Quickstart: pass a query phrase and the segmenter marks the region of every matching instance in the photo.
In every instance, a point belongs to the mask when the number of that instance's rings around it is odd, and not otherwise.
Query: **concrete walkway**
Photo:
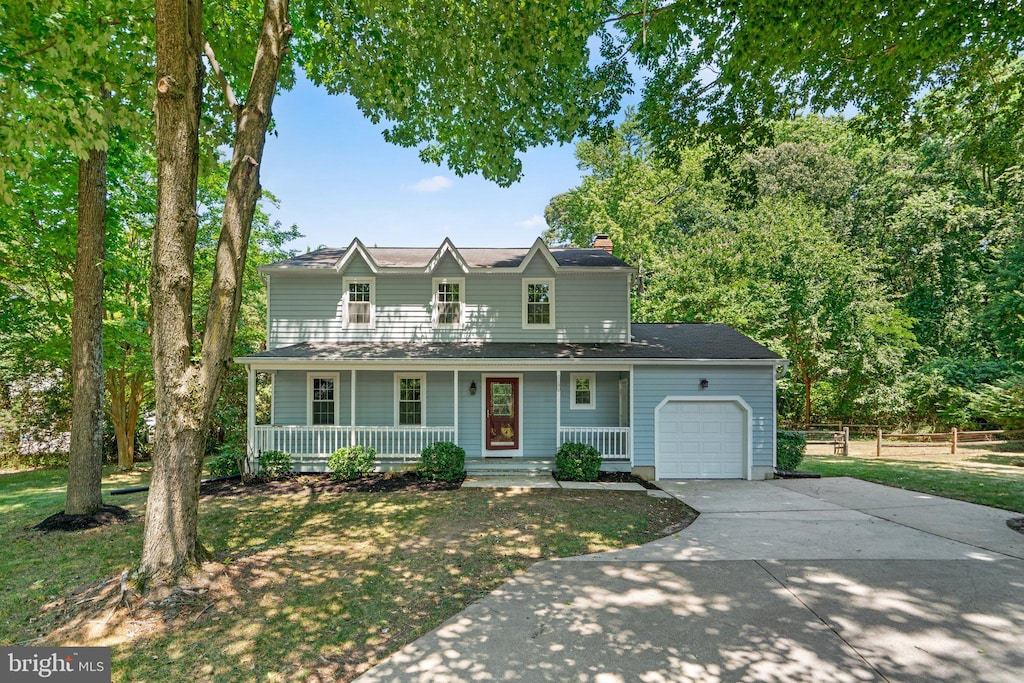
[[[1024,539],[1005,525],[1016,514],[848,479],[762,482],[663,482],[663,487],[702,513],[695,523],[678,534],[635,548],[538,564],[364,674],[360,681],[653,681],[1021,681],[1024,676]]]

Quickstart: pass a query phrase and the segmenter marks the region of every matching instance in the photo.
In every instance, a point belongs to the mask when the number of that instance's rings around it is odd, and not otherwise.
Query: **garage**
[[[713,479],[718,478],[747,479],[747,441],[749,408],[741,399],[733,397],[716,400],[668,397],[658,406],[655,418],[656,430],[655,466],[657,479]]]

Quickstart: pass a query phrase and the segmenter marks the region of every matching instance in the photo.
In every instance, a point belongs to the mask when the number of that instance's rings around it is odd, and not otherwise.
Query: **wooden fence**
[[[960,445],[978,443],[1010,441],[1024,441],[1024,431],[998,430],[972,431],[961,431],[953,427],[950,432],[918,433],[884,432],[882,428],[874,429],[875,457],[881,457],[883,448],[918,447],[932,445],[948,445],[950,454],[956,455]],[[808,444],[833,445],[834,455],[849,455],[849,451],[851,426],[844,426],[840,429],[813,429],[801,430],[806,435]]]

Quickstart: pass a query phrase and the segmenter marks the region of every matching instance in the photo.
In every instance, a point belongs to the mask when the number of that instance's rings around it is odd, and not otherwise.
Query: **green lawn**
[[[824,476],[847,476],[887,485],[1024,513],[1024,468],[1006,468],[999,471],[987,471],[965,464],[942,462],[903,461],[890,459],[823,456],[806,456],[799,469],[818,473]]]
[[[0,578],[0,643],[10,644],[42,637],[37,643],[113,644],[115,681],[236,680],[346,680],[433,627],[538,560],[618,548],[649,541],[666,533],[665,528],[687,522],[693,512],[677,501],[653,498],[641,493],[556,490],[521,492],[481,489],[423,493],[252,494],[204,499],[201,510],[201,536],[217,560],[206,569],[209,592],[201,593],[168,624],[146,612],[85,611],[66,598],[84,586],[111,578],[136,564],[141,542],[145,492],[105,500],[128,507],[137,517],[130,523],[70,534],[33,532],[26,528],[62,507],[65,474],[56,470],[0,475]],[[106,488],[144,483],[146,474],[110,475]]]

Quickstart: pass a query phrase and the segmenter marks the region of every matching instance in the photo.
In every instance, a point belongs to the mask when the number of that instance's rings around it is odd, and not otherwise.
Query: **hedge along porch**
[[[453,441],[465,449],[469,459],[492,458],[550,459],[565,440],[591,444],[603,454],[608,468],[628,469],[631,459],[631,430],[629,426],[629,371],[627,367],[576,367],[563,370],[518,363],[506,366],[488,366],[463,370],[390,367],[366,369],[338,366],[327,369],[257,369],[272,376],[272,400],[270,425],[249,423],[250,456],[272,449],[291,453],[299,471],[324,471],[328,455],[341,446],[362,445],[376,449],[382,469],[415,462],[424,447],[438,441]],[[254,397],[256,368],[250,366],[250,390]]]

